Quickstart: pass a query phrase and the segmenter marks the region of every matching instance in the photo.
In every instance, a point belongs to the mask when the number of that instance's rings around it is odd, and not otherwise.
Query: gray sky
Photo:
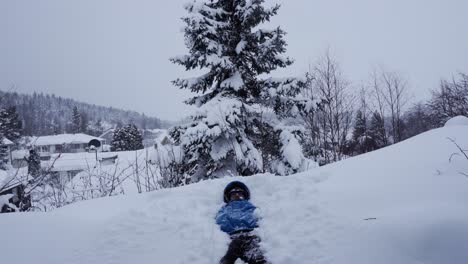
[[[134,110],[166,119],[177,119],[190,113],[191,109],[181,102],[190,95],[172,86],[170,81],[178,77],[191,76],[183,68],[169,63],[169,57],[186,53],[181,30],[183,23],[178,19],[186,13],[182,7],[189,0],[169,0],[165,1],[147,0],[0,0],[0,90],[9,90],[14,83],[16,92],[45,92],[96,104]],[[468,1],[463,0],[283,0],[280,12],[267,27],[280,25],[287,31],[288,55],[296,60],[295,65],[275,75],[298,75],[306,71],[309,63],[316,61],[327,48],[331,49],[341,64],[347,78],[357,84],[366,79],[372,68],[378,65],[401,72],[407,77],[416,98],[428,98],[430,89],[435,88],[441,78],[449,78],[458,71],[468,72]]]

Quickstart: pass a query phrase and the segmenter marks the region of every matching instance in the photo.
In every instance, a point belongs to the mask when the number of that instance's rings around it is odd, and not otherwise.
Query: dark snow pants
[[[265,258],[259,246],[260,238],[250,232],[244,232],[231,235],[231,242],[229,246],[228,250],[225,256],[220,260],[220,264],[234,264],[236,260],[240,258],[240,259],[248,264],[267,264],[269,263]]]

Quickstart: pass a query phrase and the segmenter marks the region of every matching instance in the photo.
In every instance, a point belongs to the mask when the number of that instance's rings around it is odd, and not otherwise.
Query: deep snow
[[[468,148],[468,126],[454,126],[433,130],[387,148],[289,177],[278,177],[263,175],[241,178],[251,189],[253,203],[258,206],[257,214],[262,218],[257,232],[263,238],[262,247],[273,264],[346,263],[399,264],[412,263],[465,263],[468,258],[468,178],[459,173],[468,171],[468,161],[461,155],[450,156],[458,150],[447,138],[453,138],[461,147]],[[196,264],[217,263],[227,248],[228,238],[215,224],[214,216],[222,204],[222,190],[229,181],[240,178],[224,178],[172,189],[167,189],[139,195],[134,194],[81,202],[47,213],[0,214],[0,250],[2,263],[81,263],[92,264],[115,263],[185,263]]]

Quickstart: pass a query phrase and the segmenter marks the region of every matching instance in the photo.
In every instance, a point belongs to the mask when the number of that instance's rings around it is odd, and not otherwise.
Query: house
[[[78,174],[78,173],[95,168],[98,166],[105,166],[115,164],[118,157],[115,153],[88,153],[70,153],[52,154],[50,159],[46,161],[42,161],[41,164],[42,169],[46,171],[50,171],[58,183],[65,184]]]
[[[104,139],[109,145],[112,142],[113,138],[113,137],[115,130],[114,128],[111,128],[107,130],[100,135],[100,136],[98,137]]]
[[[13,212],[19,209],[23,211],[31,207],[31,201],[30,196],[25,194],[25,188],[27,181],[27,175],[23,177],[15,173],[11,174],[6,171],[0,170],[0,212],[2,213]]]
[[[8,147],[9,150],[13,149],[12,148],[15,144],[10,140],[4,137],[2,140],[2,144]]]
[[[29,157],[29,150],[23,149],[19,149],[21,150],[16,150],[12,151],[10,156],[11,158],[11,164],[13,168],[19,168],[28,166],[28,163],[26,159]]]
[[[97,140],[102,144],[97,150],[102,152],[102,147],[105,143],[104,139],[88,135],[81,133],[75,134],[64,134],[45,136],[38,137],[33,140],[30,144],[30,146],[36,148],[41,156],[41,160],[48,160],[52,154],[59,153],[74,153],[87,152],[89,149],[89,143],[93,140]]]
[[[156,135],[153,141],[154,146],[157,150],[158,146],[158,145],[163,146],[173,144],[173,142],[167,130],[163,129],[157,129],[159,130],[154,130]]]
[[[98,137],[104,139],[107,144],[106,144],[102,146],[102,150],[103,152],[107,152],[111,151],[111,148],[110,143],[112,142],[113,138],[113,137],[115,130],[116,129],[112,128],[107,130]]]
[[[167,130],[163,129],[142,129],[144,130],[139,130],[141,133],[143,138],[143,142],[144,147],[153,147],[156,142],[160,142],[160,144],[164,137],[167,137],[166,141],[163,143],[166,144],[170,142],[170,140],[168,136]],[[111,128],[113,129],[109,129],[99,136],[99,138],[105,139],[107,143],[111,143],[112,142],[114,133],[116,129]],[[111,151],[109,150],[103,149],[105,150],[103,151]],[[108,146],[104,146],[105,149]]]

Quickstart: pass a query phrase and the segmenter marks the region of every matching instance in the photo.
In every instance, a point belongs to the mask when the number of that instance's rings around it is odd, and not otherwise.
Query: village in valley
[[[165,164],[170,162],[167,158],[171,141],[166,129],[150,129],[142,131],[135,129],[136,137],[130,139],[124,138],[114,139],[116,128],[107,130],[98,137],[82,133],[49,135],[34,137],[19,137],[16,144],[5,137],[3,141],[7,155],[4,166],[9,169],[0,171],[0,196],[7,197],[9,201],[2,206],[2,212],[34,210],[31,206],[41,204],[40,208],[35,209],[46,211],[75,201],[113,195],[117,193],[136,192],[155,190],[160,184],[160,166],[162,161],[160,155],[161,151],[165,153]],[[41,185],[40,191],[31,189],[38,188],[39,181]],[[50,191],[52,187],[56,191]]]

